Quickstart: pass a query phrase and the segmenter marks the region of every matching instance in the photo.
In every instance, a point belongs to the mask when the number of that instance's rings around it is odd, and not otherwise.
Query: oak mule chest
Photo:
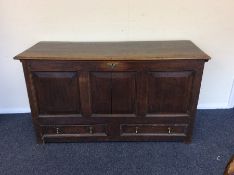
[[[202,51],[190,41],[152,41],[130,42],[40,42],[14,58],[22,62],[26,81],[32,116],[38,143],[53,142],[98,141],[179,141],[190,142],[191,140],[201,81],[204,63],[211,58]]]

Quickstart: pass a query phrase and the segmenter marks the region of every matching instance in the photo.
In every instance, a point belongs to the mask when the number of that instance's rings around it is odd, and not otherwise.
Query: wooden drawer
[[[166,135],[170,136],[173,135],[186,136],[187,129],[188,125],[186,124],[172,124],[174,125],[167,124],[169,125],[161,124],[124,124],[122,125],[121,126],[121,134],[122,136],[126,136],[135,135],[135,136],[140,135],[150,135],[154,136],[161,135]]]
[[[85,135],[83,136],[89,135],[87,136],[107,135],[106,125],[99,124],[101,125],[64,125],[46,126],[42,126],[43,134],[46,135]]]

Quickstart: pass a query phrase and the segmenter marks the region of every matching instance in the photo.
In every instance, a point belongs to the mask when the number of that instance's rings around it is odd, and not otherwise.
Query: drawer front
[[[176,135],[185,136],[187,131],[188,125],[186,124],[175,124],[171,125],[159,124],[124,124],[122,125],[121,126],[121,135],[123,136],[136,135],[134,136],[141,135],[153,135],[151,136],[158,135],[166,135],[170,136],[171,135]]]
[[[89,136],[96,135],[107,135],[106,125],[69,125],[71,126],[65,125],[57,125],[55,126],[44,126],[42,127],[43,131],[44,134],[49,135],[70,135],[74,134],[85,135],[91,135]]]

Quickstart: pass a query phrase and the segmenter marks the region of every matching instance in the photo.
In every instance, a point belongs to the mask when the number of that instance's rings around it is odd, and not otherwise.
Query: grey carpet
[[[126,175],[130,174],[137,175],[139,174],[150,175],[221,175],[228,160],[234,152],[234,109],[227,110],[199,110],[197,116],[194,132],[193,142],[190,144],[186,144],[175,142],[114,142],[88,143],[76,143],[50,144],[40,145],[36,144],[33,129],[31,123],[31,119],[30,114],[16,114],[0,115],[0,175],[17,175],[22,174],[27,175],[68,175],[72,174],[85,175],[100,175],[109,174]]]

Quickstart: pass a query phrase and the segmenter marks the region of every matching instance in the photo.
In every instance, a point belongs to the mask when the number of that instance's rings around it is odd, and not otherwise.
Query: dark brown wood
[[[169,71],[165,71],[163,72],[150,72],[149,78],[148,93],[148,113],[152,114],[153,113],[185,113],[189,113],[191,109],[191,106],[189,106],[192,93],[192,86],[193,72],[191,71],[175,71],[173,72]]]
[[[111,76],[111,72],[92,72],[90,82],[91,80],[91,93],[92,109],[92,113],[97,114],[111,114]]]
[[[111,114],[136,114],[136,73],[134,72],[119,72],[113,71],[111,75]]]
[[[207,60],[211,58],[201,50],[193,43],[187,40],[181,40],[179,41],[142,41],[120,42],[62,42],[40,42],[35,45],[29,49],[20,54],[15,57],[15,59],[19,59],[54,60],[107,60],[144,60],[179,59],[203,59]]]
[[[81,104],[81,112],[84,117],[88,117],[91,116],[92,112],[91,99],[91,92],[90,81],[90,77],[89,72],[85,71],[81,71],[83,72],[78,72],[80,73],[79,80],[80,94],[80,98],[82,103]]]
[[[56,125],[52,126],[42,126],[43,128],[43,134],[50,135],[58,134],[69,135],[74,134],[87,136],[87,135],[94,136],[92,135],[102,134],[102,136],[106,136],[107,131],[106,130],[106,125]]]
[[[32,119],[36,135],[37,143],[41,144],[42,143],[45,141],[42,139],[43,135],[42,133],[42,129],[38,121],[39,112],[35,90],[34,83],[33,85],[32,71],[31,73],[30,68],[27,61],[21,60],[22,62],[24,73],[27,89],[30,104]]]
[[[148,98],[147,94],[148,90],[148,74],[146,70],[144,72],[144,70],[142,71],[138,71],[136,82],[137,87],[137,94],[136,103],[137,116],[142,117],[143,117],[147,114]]]
[[[79,93],[78,76],[76,72],[33,72],[33,76],[36,93],[36,96],[38,104],[38,109],[40,114],[68,114],[70,113],[75,114],[80,113],[80,100]]]
[[[186,134],[187,125],[185,124],[174,125],[156,124],[131,124],[129,125],[121,125],[121,135],[124,136],[161,136],[165,136],[178,135],[185,136]]]
[[[132,42],[110,43],[73,43],[43,42],[38,44],[26,51],[16,57],[20,59],[23,64],[34,125],[36,130],[37,139],[38,143],[47,142],[92,141],[181,141],[190,142],[191,140],[204,63],[210,58],[189,41],[168,41],[166,42]]]

